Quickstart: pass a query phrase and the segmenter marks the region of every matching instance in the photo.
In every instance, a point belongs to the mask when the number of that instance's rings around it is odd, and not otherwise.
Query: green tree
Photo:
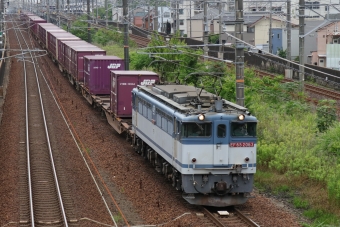
[[[168,42],[161,36],[156,32],[152,34],[151,40],[147,47],[135,54],[131,58],[131,65],[135,66],[139,68],[146,68],[150,67],[161,75],[163,81],[175,81],[179,82],[183,81],[186,76],[191,73],[197,71],[198,67],[198,60],[199,56],[203,53],[202,50],[194,50],[187,46],[184,41],[180,39],[179,33],[175,34]],[[145,59],[150,58],[149,61]]]
[[[218,43],[219,39],[219,35],[217,34],[212,34],[214,35],[210,35],[209,38],[209,43],[213,43],[214,44]]]
[[[318,104],[317,111],[317,125],[320,132],[323,132],[327,130],[336,120],[336,101],[332,100],[320,100]]]
[[[88,28],[87,17],[86,15],[82,15],[82,16],[72,23],[72,24],[69,30],[72,34],[82,39],[83,40],[88,41]],[[90,31],[92,36],[94,35],[95,31],[96,30],[92,29]]]
[[[278,52],[278,56],[282,58],[286,58],[287,56],[286,50],[280,49],[279,47]]]

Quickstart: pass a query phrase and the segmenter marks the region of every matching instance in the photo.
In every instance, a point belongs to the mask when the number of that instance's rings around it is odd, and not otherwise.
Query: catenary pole
[[[124,56],[125,70],[129,70],[129,32],[128,25],[129,27],[128,14],[128,6],[127,1],[129,0],[123,0],[123,15],[124,33]]]
[[[209,30],[208,19],[207,14],[208,4],[207,0],[204,0],[204,16],[203,29],[203,33],[204,49],[203,47],[204,51],[204,56],[207,56],[208,54],[208,44]],[[203,59],[206,60],[206,58]]]
[[[235,4],[236,8],[235,10],[236,14],[235,29],[235,35],[237,39],[236,41],[235,56],[236,78],[236,101],[238,105],[243,106],[244,106],[244,46],[245,48],[244,43],[239,41],[239,40],[243,40],[243,25],[244,21],[243,14],[243,0],[235,0]]]
[[[304,76],[304,66],[303,68],[304,62],[304,19],[305,9],[304,11],[305,4],[305,0],[299,0],[299,61],[300,65],[299,70],[299,80],[301,85],[300,89],[303,90]]]

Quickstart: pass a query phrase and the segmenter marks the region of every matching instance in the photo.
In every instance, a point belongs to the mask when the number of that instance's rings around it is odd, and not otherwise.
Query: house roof
[[[224,24],[228,25],[229,24],[235,24],[235,14],[233,13],[224,13],[222,20],[223,20]],[[218,20],[219,18],[219,10],[213,8],[209,8],[207,13],[208,17],[208,20],[215,19],[213,20]],[[250,24],[262,17],[262,15],[245,15],[244,18],[244,24]],[[202,11],[201,13],[197,14],[190,18],[193,20],[203,20],[204,18],[204,14]]]
[[[253,23],[262,17],[262,15],[244,15],[243,20],[244,18],[244,23],[245,25],[249,25]],[[235,24],[235,19],[236,21],[235,15],[228,15],[223,17],[223,22],[228,25],[229,24]]]
[[[207,14],[208,20],[214,19],[218,19],[219,17],[219,10],[213,8],[210,8],[207,10]],[[199,13],[195,15],[190,18],[192,20],[203,20],[204,16],[204,13],[202,12],[200,13]]]
[[[316,30],[316,32],[318,32],[324,29],[326,29],[332,26],[336,26],[337,25],[339,27],[340,27],[340,23],[336,21],[337,22],[330,22],[321,27]],[[340,31],[340,28],[337,29],[339,29]]]
[[[270,15],[263,15],[263,16],[258,19],[258,20],[251,24],[250,25],[249,27],[253,27],[254,26],[261,21],[264,20],[270,19]],[[272,20],[283,22],[286,22],[286,18],[284,17],[272,16]],[[295,19],[291,19],[291,23],[292,27],[298,26],[299,22],[299,21]]]
[[[148,13],[144,12],[137,12],[133,15],[136,17],[143,17]]]

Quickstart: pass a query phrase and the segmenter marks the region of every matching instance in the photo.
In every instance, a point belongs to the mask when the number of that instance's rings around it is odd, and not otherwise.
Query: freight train
[[[147,159],[155,168],[159,172],[172,182],[172,186],[183,192],[183,198],[191,204],[221,207],[242,204],[247,201],[252,191],[256,166],[256,152],[257,140],[256,133],[257,119],[249,113],[246,108],[226,100],[201,88],[173,83],[160,83],[158,74],[148,71],[124,71],[124,60],[114,56],[107,56],[105,51],[72,35],[34,15],[27,13],[20,16],[23,20],[27,22],[32,33],[39,42],[48,52],[50,56],[60,69],[83,95],[90,104],[100,109],[106,116],[108,123],[120,134],[125,134],[137,152]]]

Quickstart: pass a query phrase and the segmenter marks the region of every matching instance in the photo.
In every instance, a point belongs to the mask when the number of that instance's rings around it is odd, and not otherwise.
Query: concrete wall
[[[3,108],[3,104],[5,100],[6,96],[7,87],[9,82],[9,74],[11,61],[10,58],[5,59],[9,55],[7,51],[3,51],[1,56],[2,60],[0,62],[0,124],[2,120]],[[4,49],[9,49],[9,45],[7,45],[7,37],[5,33],[4,32],[3,41],[4,45]],[[1,124],[0,126],[1,128]]]

